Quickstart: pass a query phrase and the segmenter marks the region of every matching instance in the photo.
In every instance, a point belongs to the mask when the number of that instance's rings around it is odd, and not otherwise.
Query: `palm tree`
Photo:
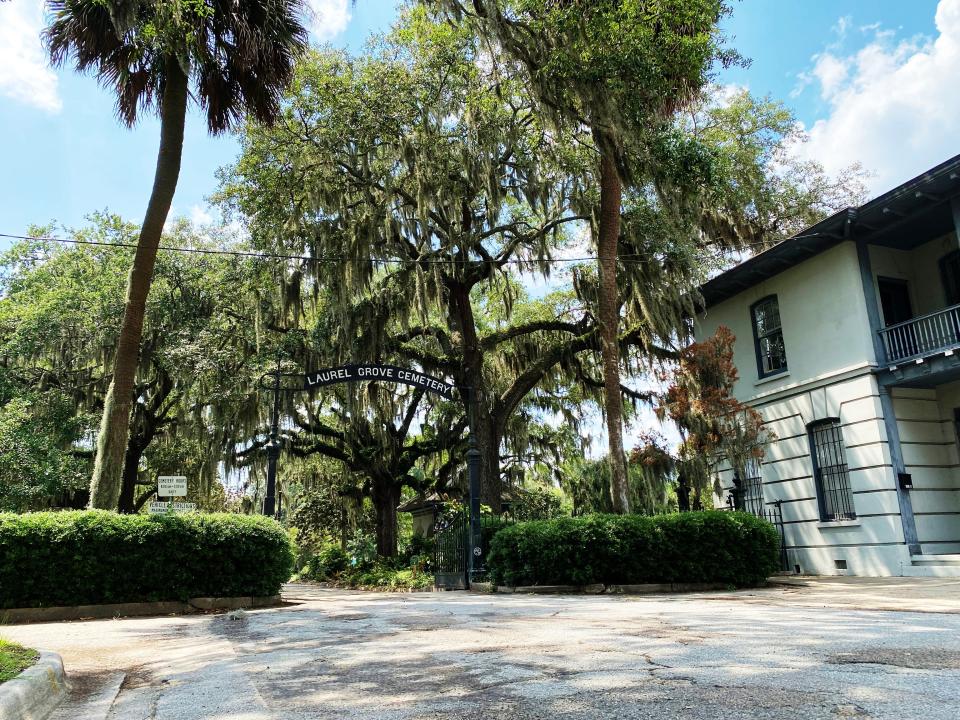
[[[604,401],[611,472],[611,491],[614,513],[630,512],[626,456],[623,444],[623,404],[620,377],[620,295],[618,285],[618,247],[621,240],[621,203],[624,186],[643,187],[652,174],[650,141],[668,124],[674,111],[696,96],[706,82],[713,61],[731,62],[734,56],[724,51],[716,23],[728,11],[725,0],[430,0],[453,19],[470,23],[498,49],[526,69],[529,91],[539,101],[545,118],[591,129],[598,154],[599,211],[595,229],[599,275],[597,312],[600,330]]]
[[[205,114],[210,133],[221,134],[246,116],[269,124],[279,115],[281,94],[291,78],[295,57],[306,47],[307,33],[301,22],[305,0],[213,0],[204,3],[187,0],[64,0],[50,3],[55,16],[44,35],[53,65],[73,64],[78,72],[93,72],[102,84],[116,91],[118,117],[129,128],[143,111],[154,111],[161,119],[160,143],[153,184],[128,281],[125,311],[115,353],[113,378],[105,401],[91,486],[91,508],[117,509],[146,302],[161,234],[173,200],[180,169],[187,104],[191,95]]]

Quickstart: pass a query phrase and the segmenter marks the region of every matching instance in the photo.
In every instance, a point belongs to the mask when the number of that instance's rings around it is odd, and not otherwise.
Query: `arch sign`
[[[392,365],[349,364],[341,366],[321,369],[303,375],[303,390],[339,383],[373,381],[385,381],[402,383],[436,393],[449,400],[456,399],[457,387],[441,380],[417,371]]]
[[[379,381],[400,383],[419,388],[439,395],[449,400],[460,398],[466,403],[470,404],[471,394],[465,387],[462,396],[458,387],[421,372],[392,365],[366,364],[350,364],[316,370],[303,375],[280,373],[279,359],[276,372],[263,375],[260,380],[260,385],[264,390],[273,390],[273,408],[268,446],[268,464],[263,511],[264,515],[279,517],[279,508],[275,502],[277,465],[280,452],[279,439],[280,392],[309,391],[316,388],[341,383]],[[468,587],[481,560],[480,491],[480,455],[471,432],[467,457],[469,480],[469,526],[468,543],[466,548],[465,587]]]
[[[269,439],[267,446],[268,462],[266,490],[263,513],[269,516],[280,516],[275,499],[276,477],[276,467],[279,454],[280,393],[307,391],[329,385],[353,382],[384,381],[406,384],[437,394],[449,400],[456,400],[459,395],[457,387],[419,371],[392,365],[368,364],[350,364],[320,369],[304,374],[281,373],[279,358],[276,371],[262,375],[259,384],[262,389],[274,392]],[[465,395],[463,399],[468,402],[469,396]]]

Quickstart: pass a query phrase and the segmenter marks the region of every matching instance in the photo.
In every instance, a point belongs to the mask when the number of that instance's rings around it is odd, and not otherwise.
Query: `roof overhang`
[[[953,230],[955,222],[950,200],[960,196],[960,154],[857,208],[848,208],[829,217],[771,248],[754,256],[703,284],[700,288],[704,309],[717,304],[847,240],[862,239],[871,244],[909,250]]]

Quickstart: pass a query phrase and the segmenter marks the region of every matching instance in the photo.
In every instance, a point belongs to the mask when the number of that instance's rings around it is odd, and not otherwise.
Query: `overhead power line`
[[[410,263],[448,265],[471,264],[485,262],[477,259],[395,258],[386,259],[341,255],[314,256],[238,250],[182,247],[159,245],[160,251],[266,259],[293,260],[317,263],[356,263],[367,262],[375,264],[403,264]],[[66,244],[137,249],[137,243],[101,241],[43,236],[29,236],[4,233],[0,233],[0,237],[19,240],[44,241]],[[581,256],[579,257],[536,259],[512,258],[502,261],[491,261],[498,264],[531,265],[589,262],[595,262],[599,259],[595,256]],[[638,254],[620,254],[618,260],[625,263],[637,264],[657,262],[657,259]]]

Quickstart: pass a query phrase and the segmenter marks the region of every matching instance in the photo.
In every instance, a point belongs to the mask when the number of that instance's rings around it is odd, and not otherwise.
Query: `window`
[[[943,284],[946,304],[949,306],[960,304],[960,251],[953,251],[942,257],[940,261],[941,279]]]
[[[855,519],[855,515],[841,427],[839,419],[829,419],[808,425],[815,481],[821,517],[823,521],[850,519]]]
[[[886,277],[878,277],[877,281],[882,310],[884,318],[884,325],[889,326],[912,320],[914,316],[911,303],[909,286],[907,281],[902,279]]]
[[[751,308],[759,377],[765,377],[788,370],[777,298],[777,296],[769,296],[755,303]]]

